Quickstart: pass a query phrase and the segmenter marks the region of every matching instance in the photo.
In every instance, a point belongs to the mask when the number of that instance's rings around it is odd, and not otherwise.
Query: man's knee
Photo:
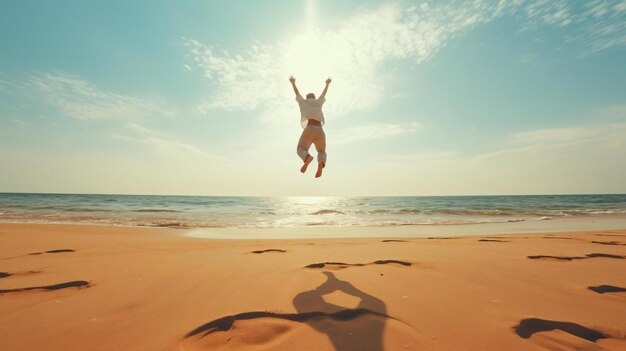
[[[308,150],[306,148],[299,146],[298,145],[296,152],[298,156],[304,160],[306,159],[306,158],[309,154]]]

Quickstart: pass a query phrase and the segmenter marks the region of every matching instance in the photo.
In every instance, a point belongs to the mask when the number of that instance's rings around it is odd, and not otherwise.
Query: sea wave
[[[374,210],[370,210],[364,211],[364,213],[371,214],[386,214],[394,212],[392,211],[394,210],[384,209],[372,209]]]
[[[249,228],[273,228],[315,226],[396,226],[419,225],[446,225],[488,223],[498,223],[560,219],[623,216],[626,212],[626,195],[563,196],[445,197],[393,197],[351,198],[319,198],[314,201],[302,201],[295,199],[240,197],[234,198],[212,197],[144,196],[53,195],[37,194],[24,195],[0,193],[0,222],[28,223],[64,223],[181,228],[203,228],[226,227]]]
[[[140,226],[154,227],[169,228],[178,228],[185,229],[187,228],[198,227],[192,223],[172,222],[158,223],[151,222],[147,223],[141,223],[137,225]]]
[[[419,216],[399,216],[395,217],[367,216],[311,217],[301,215],[289,217],[276,216],[268,217],[258,220],[250,217],[244,218],[238,216],[226,218],[195,218],[187,217],[179,219],[175,218],[162,218],[156,221],[152,218],[129,217],[75,216],[31,216],[16,215],[8,216],[0,216],[0,222],[5,223],[89,224],[96,225],[127,226],[186,229],[193,228],[290,228],[319,226],[360,227],[430,226],[447,225],[470,225],[488,223],[509,223],[529,221],[541,221],[555,219],[551,216],[535,217],[519,217],[495,216],[489,217],[451,216],[447,217]],[[312,220],[317,217],[321,220]]]
[[[105,209],[87,208],[62,208],[64,209],[60,209],[60,211],[67,212],[110,212],[113,211],[109,209]]]
[[[260,211],[255,214],[264,215],[276,215],[276,213],[272,211]]]
[[[524,213],[521,211],[515,211],[507,209],[435,209],[436,210],[427,211],[432,214],[457,215],[464,216],[471,216],[475,215],[486,216],[507,216],[518,215]]]
[[[313,222],[305,223],[305,226],[333,226],[340,225],[336,222],[332,221],[327,221],[323,222]]]
[[[403,214],[417,214],[422,213],[422,211],[417,209],[401,209],[396,212]]]
[[[136,209],[138,210],[133,210],[129,212],[149,213],[172,213],[183,212],[178,210],[159,209]]]
[[[424,213],[432,214],[436,214],[462,216],[492,216],[496,217],[503,216],[526,216],[549,217],[573,217],[594,215],[603,214],[611,214],[626,213],[626,211],[608,210],[583,209],[577,210],[524,210],[502,209],[437,209],[428,211]]]
[[[344,214],[344,212],[338,210],[326,209],[322,209],[324,210],[319,210],[309,214],[312,215],[316,215],[333,214]]]
[[[402,208],[404,209],[376,209],[364,211],[365,213],[370,214],[418,214],[422,213],[422,211],[418,209]]]

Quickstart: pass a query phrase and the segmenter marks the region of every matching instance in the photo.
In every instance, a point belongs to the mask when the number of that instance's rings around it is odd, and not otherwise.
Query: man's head
[[[315,99],[315,94],[311,92],[312,93],[308,93],[306,96],[306,99]]]

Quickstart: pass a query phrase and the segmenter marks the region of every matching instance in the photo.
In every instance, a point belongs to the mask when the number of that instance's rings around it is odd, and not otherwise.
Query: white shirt
[[[298,102],[301,114],[301,127],[306,128],[308,119],[313,119],[321,122],[322,126],[326,123],[324,117],[322,110],[322,105],[326,102],[325,97],[321,97],[317,99],[304,99],[299,93],[296,97],[296,101]]]

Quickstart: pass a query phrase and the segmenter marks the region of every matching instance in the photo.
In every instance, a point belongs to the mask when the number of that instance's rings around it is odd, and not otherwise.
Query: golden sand
[[[185,237],[181,230],[63,225],[1,224],[0,229],[0,350],[59,350],[431,350],[626,350],[626,230],[472,236],[444,238],[375,238],[264,240],[216,240]]]

